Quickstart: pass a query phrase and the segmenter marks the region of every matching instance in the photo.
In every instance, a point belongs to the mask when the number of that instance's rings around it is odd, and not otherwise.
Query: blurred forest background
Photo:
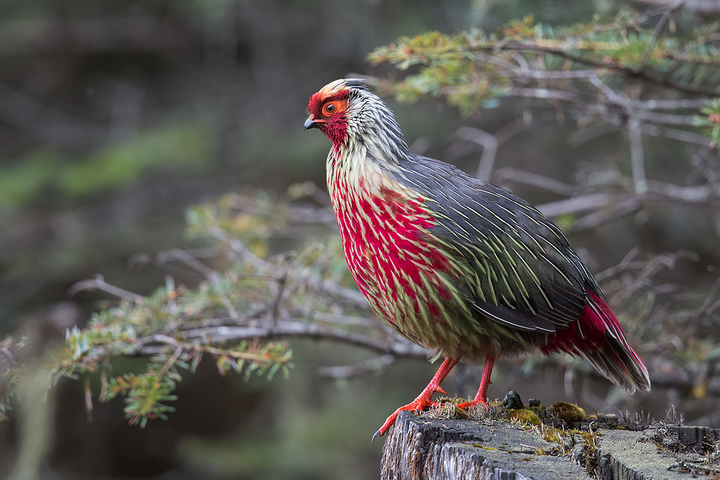
[[[316,1],[184,0],[104,1],[5,0],[0,7],[0,289],[0,336],[28,337],[36,354],[58,343],[73,325],[85,326],[92,312],[118,303],[110,294],[71,287],[99,273],[127,299],[130,292],[147,296],[161,286],[194,288],[206,277],[202,265],[223,269],[216,241],[187,235],[186,211],[192,206],[221,199],[219,210],[195,210],[187,217],[197,226],[213,214],[226,219],[234,209],[301,221],[301,228],[281,229],[237,224],[247,216],[232,216],[233,228],[264,237],[252,252],[262,257],[298,248],[308,237],[321,241],[307,257],[338,256],[338,240],[324,195],[325,159],[330,143],[317,132],[302,132],[308,96],[330,81],[353,72],[368,75],[381,94],[392,89],[377,79],[404,77],[388,65],[372,66],[366,55],[382,45],[431,30],[450,33],[475,27],[495,33],[511,20],[534,14],[534,20],[554,27],[611,18],[626,7],[642,11],[675,5],[671,28],[686,34],[720,16],[711,3],[690,0],[682,5],[663,1],[460,0],[434,1],[366,0]],[[517,359],[498,363],[489,395],[502,398],[509,388],[547,403],[571,399],[590,411],[628,411],[663,417],[672,404],[689,422],[720,427],[720,350],[717,346],[720,215],[716,203],[720,164],[708,137],[677,134],[697,125],[698,101],[682,115],[657,122],[680,126],[666,136],[661,130],[632,139],[634,130],[585,124],[554,104],[516,98],[487,101],[468,118],[436,98],[405,104],[389,99],[412,149],[485,175],[535,204],[554,205],[554,218],[601,281],[633,344],[649,365],[654,391],[632,397],[589,372],[586,365],[565,357]],[[150,420],[144,429],[128,425],[121,398],[97,403],[102,381],[96,374],[87,382],[61,379],[48,396],[51,408],[44,408],[44,389],[29,390],[0,425],[0,477],[59,479],[365,479],[378,477],[381,446],[368,440],[391,411],[414,398],[436,369],[415,352],[375,357],[361,346],[307,339],[292,339],[293,365],[288,379],[220,375],[211,360],[198,363],[195,375],[183,373],[169,421]],[[647,203],[635,197],[591,197],[604,209],[565,208],[561,200],[628,189],[655,189],[660,184],[627,185],[639,140],[648,180],[708,189],[705,196]],[[453,394],[472,396],[480,379],[480,366],[460,366],[444,387]],[[142,370],[146,360],[130,358],[114,364],[115,373]],[[671,200],[698,190],[664,191]],[[99,278],[83,286],[109,288]],[[719,82],[707,75],[695,87]],[[301,200],[285,208],[285,199]]]

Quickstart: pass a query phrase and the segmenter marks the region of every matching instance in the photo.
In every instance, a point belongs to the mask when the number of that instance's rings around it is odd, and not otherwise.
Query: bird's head
[[[389,154],[382,157],[396,159],[409,155],[409,150],[392,112],[380,98],[369,91],[363,79],[349,78],[336,80],[326,85],[311,97],[308,103],[310,115],[304,123],[304,129],[316,128],[320,130],[333,142],[333,146],[337,149],[344,147],[351,141],[365,144],[372,149],[377,147]]]
[[[304,124],[304,129],[317,128],[323,132],[336,146],[346,143],[348,134],[348,126],[354,113],[351,109],[354,99],[362,92],[367,91],[365,81],[361,79],[340,79],[328,84],[310,98],[308,105],[310,115]]]

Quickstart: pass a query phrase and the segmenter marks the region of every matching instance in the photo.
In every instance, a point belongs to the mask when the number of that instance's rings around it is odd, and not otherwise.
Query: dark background
[[[318,131],[303,132],[307,98],[325,84],[350,72],[396,75],[385,67],[373,68],[364,60],[368,52],[399,37],[436,29],[448,33],[475,26],[495,31],[506,21],[532,13],[537,20],[555,25],[591,20],[594,14],[609,15],[628,4],[620,1],[570,2],[562,0],[342,1],[215,1],[5,0],[0,11],[0,335],[40,330],[49,343],[75,322],[81,326],[107,296],[85,293],[70,297],[69,287],[100,272],[108,282],[145,295],[164,282],[164,269],[131,262],[136,254],[200,246],[184,236],[184,212],[190,205],[247,187],[268,189],[279,194],[298,181],[324,184],[324,163],[329,143]],[[62,381],[57,390],[50,454],[41,468],[41,479],[113,478],[364,479],[378,477],[381,442],[369,445],[371,435],[394,408],[413,399],[437,368],[421,361],[398,361],[380,375],[346,382],[323,381],[316,373],[319,365],[348,364],[367,357],[367,353],[347,346],[293,341],[296,367],[289,380],[223,378],[209,363],[180,384],[177,411],[168,422],[152,421],[145,430],[125,425],[120,398],[95,407],[92,423],[87,422],[81,382]],[[698,291],[707,290],[714,280],[705,267],[717,262],[719,219],[714,211],[665,206],[570,237],[595,272],[615,265],[635,246],[648,255],[684,249],[698,253],[698,261],[679,264],[672,278]],[[496,166],[518,168],[574,184],[579,177],[629,168],[626,137],[614,133],[573,147],[574,123],[559,124],[552,114],[537,117],[533,127],[499,148]],[[498,364],[489,396],[502,397],[510,388],[548,403],[567,398],[567,382],[582,382],[582,405],[590,411],[613,391],[616,407],[660,416],[673,401],[692,420],[719,427],[716,398],[694,397],[686,390],[660,386],[651,393],[628,397],[604,380],[569,378],[565,368],[552,364],[521,373],[522,360]],[[453,155],[452,133],[466,123],[493,133],[519,116],[519,102],[509,100],[466,120],[436,99],[404,106],[388,99],[411,146],[474,171],[480,154]],[[690,147],[654,139],[644,143],[649,177],[674,183],[688,173],[693,153]],[[0,474],[8,474],[18,454],[18,424],[15,420],[0,424]],[[446,387],[452,394],[473,395],[481,367],[462,367]],[[514,190],[536,205],[560,198],[550,193],[519,187]],[[177,279],[191,286],[195,278]]]

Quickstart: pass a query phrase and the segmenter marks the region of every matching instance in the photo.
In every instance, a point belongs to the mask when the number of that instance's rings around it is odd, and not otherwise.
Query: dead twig
[[[640,65],[637,70],[639,73],[645,69],[647,62],[659,39],[672,14],[683,6],[688,0],[678,0],[667,8],[658,22],[654,30],[651,38],[644,51],[640,61]]]
[[[393,363],[396,358],[391,354],[386,354],[379,357],[372,358],[350,366],[340,366],[320,367],[319,372],[320,376],[328,378],[341,379],[345,379],[375,373],[383,369]]]
[[[143,304],[145,300],[145,297],[109,284],[105,282],[102,275],[97,275],[92,279],[85,280],[75,283],[68,291],[69,295],[72,296],[82,291],[87,291],[100,290],[120,298],[139,304]]]

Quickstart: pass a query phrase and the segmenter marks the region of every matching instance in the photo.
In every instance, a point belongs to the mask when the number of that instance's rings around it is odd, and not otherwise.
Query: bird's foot
[[[379,436],[383,436],[394,424],[399,413],[403,411],[413,411],[417,413],[432,407],[436,407],[440,405],[439,403],[432,401],[431,396],[436,392],[447,394],[440,386],[436,386],[433,391],[426,389],[412,402],[397,409],[393,414],[389,416],[379,430],[372,437],[371,443]]]
[[[466,402],[461,403],[457,404],[457,408],[459,408],[463,410],[467,410],[471,407],[483,407],[485,410],[492,411],[492,408],[488,404],[486,399],[476,399],[472,401]]]

